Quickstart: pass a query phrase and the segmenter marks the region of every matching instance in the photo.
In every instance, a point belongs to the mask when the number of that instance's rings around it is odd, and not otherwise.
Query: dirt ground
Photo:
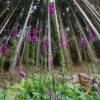
[[[82,64],[84,65],[80,64],[75,64],[71,66],[68,67],[70,68],[66,67],[67,71],[65,72],[69,75],[67,76],[77,75],[79,73],[85,73],[89,75],[94,74],[100,76],[100,61],[99,59],[96,65],[92,64]],[[9,72],[5,73],[0,73],[0,88],[4,88],[6,85],[5,81],[11,81],[12,83],[16,83],[18,79],[19,81],[21,79],[19,75],[18,71],[13,72],[15,73],[13,77],[11,79]],[[20,67],[28,74],[26,75],[31,75],[33,72],[34,71],[36,74],[48,74],[48,70],[47,69],[43,70],[45,69],[41,67],[35,68],[33,71],[32,67],[33,66],[28,67],[30,66],[26,67]],[[58,75],[61,74],[61,68],[60,67],[56,67],[54,70],[54,73]]]

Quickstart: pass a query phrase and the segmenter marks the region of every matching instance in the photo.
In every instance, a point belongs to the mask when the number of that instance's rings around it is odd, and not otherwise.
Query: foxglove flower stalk
[[[96,90],[97,93],[100,93],[100,90]]]
[[[81,44],[85,49],[87,45],[87,44],[86,40],[84,39],[86,38],[82,38],[81,40]]]
[[[65,43],[64,40],[65,42],[64,37],[62,34],[61,38],[60,43],[61,41],[61,47],[64,48],[65,47]]]
[[[44,39],[46,40],[42,40],[44,41],[42,42],[40,47],[41,53],[45,53],[47,49],[46,46],[48,46],[48,39]]]
[[[49,58],[48,59],[48,64],[53,64],[53,58],[51,57]]]
[[[17,100],[15,95],[14,100]]]
[[[33,32],[31,33],[35,34],[39,33],[39,29],[40,31],[38,24],[33,30]]]
[[[33,43],[37,42],[38,38],[36,34],[33,34],[31,38],[32,43]]]
[[[19,73],[20,75],[20,76],[24,78],[25,76],[26,78],[26,73],[22,70],[21,69]]]
[[[67,34],[66,39],[66,48],[69,48],[70,46],[70,38],[69,34]]]
[[[51,98],[52,94],[51,90],[47,90],[48,97],[49,95]]]
[[[60,100],[58,95],[57,97],[56,95],[56,100]]]
[[[42,52],[44,54],[46,51],[46,47],[42,45],[40,47],[41,54]]]
[[[48,46],[48,39],[44,39],[46,40],[43,40],[43,44],[44,46]]]
[[[4,43],[0,49],[1,54],[5,55],[6,57],[9,53],[9,45],[6,43]]]
[[[63,36],[61,36],[61,47],[64,48],[69,48],[70,44],[70,38],[67,34],[66,38]],[[63,42],[65,41],[66,43]],[[65,39],[66,40],[64,40],[64,39]]]
[[[49,4],[49,12],[52,17],[55,13],[55,10],[54,3],[53,2]]]
[[[26,41],[30,42],[31,40],[31,35],[30,34],[32,33],[28,32],[27,34]]]
[[[89,39],[92,41],[94,41],[94,36],[91,32],[89,35]]]
[[[17,25],[15,26],[14,26],[11,32],[12,36],[17,39],[18,31],[18,25]]]
[[[87,32],[89,32],[89,39],[92,41],[94,41],[94,37],[95,38],[93,33],[90,27],[91,26],[87,26],[86,30],[87,28]]]

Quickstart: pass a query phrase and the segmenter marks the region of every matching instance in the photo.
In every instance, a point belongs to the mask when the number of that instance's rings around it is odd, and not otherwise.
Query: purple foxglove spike
[[[3,55],[7,56],[9,53],[9,46],[6,42],[5,44],[3,44],[0,51]]]
[[[53,64],[53,58],[51,57],[49,58],[48,59],[48,64]]]
[[[51,98],[52,94],[52,93],[49,89],[47,92],[48,96],[50,96]]]
[[[49,4],[49,9],[48,7],[50,15],[53,16],[55,14],[55,10],[54,3],[53,2]]]
[[[95,37],[94,36],[91,32],[89,35],[89,39],[92,41],[94,41]]]
[[[69,48],[70,46],[70,37],[67,33],[66,40],[66,48]]]
[[[87,45],[87,44],[86,40],[84,39],[86,38],[82,38],[81,40],[81,44],[85,49]]]
[[[15,95],[14,100],[17,100]]]
[[[41,53],[45,53],[46,51],[46,50],[45,46],[41,46],[40,49]]]
[[[11,32],[13,37],[16,38],[17,38],[18,30],[18,25],[17,25],[14,27],[13,28]]]
[[[44,39],[46,40],[43,40],[43,45],[48,46],[48,39]]]
[[[97,93],[100,93],[100,90],[96,90]]]
[[[33,43],[37,42],[38,38],[36,34],[33,34],[31,38],[31,40]]]
[[[30,36],[31,33],[29,31],[26,37],[26,41],[30,42],[31,40],[31,34]]]
[[[33,30],[33,32],[31,33],[35,34],[39,33],[39,29],[40,31],[38,24]]]
[[[66,45],[65,42],[64,38],[65,39],[63,35],[61,37],[60,44],[61,42],[61,46],[63,49]]]
[[[59,100],[59,96],[56,96],[56,100]]]
[[[24,78],[25,76],[26,78],[26,73],[22,70],[21,69],[19,73],[20,75],[20,76]]]
[[[95,38],[90,26],[88,26],[86,27],[87,31],[88,33],[89,31],[89,39],[92,41],[94,41]]]
[[[37,34],[39,31],[39,26],[36,26],[35,31]]]

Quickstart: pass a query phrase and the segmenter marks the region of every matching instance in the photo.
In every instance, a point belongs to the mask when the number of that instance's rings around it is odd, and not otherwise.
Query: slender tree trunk
[[[52,68],[52,60],[53,62],[52,52],[51,39],[51,31],[50,18],[49,7],[49,3],[48,6],[48,68],[50,72]],[[49,62],[49,60],[50,60],[50,61]]]
[[[68,18],[69,23],[73,36],[75,44],[77,51],[78,55],[78,59],[79,63],[82,63],[82,59],[80,51],[78,45],[77,40],[75,36],[73,28],[71,22],[69,18],[69,15]]]
[[[95,27],[91,21],[83,10],[77,2],[76,0],[73,0],[74,2],[81,12],[86,19],[89,24],[92,28],[94,32],[100,41],[100,35]]]
[[[18,46],[17,46],[15,54],[13,63],[10,70],[11,72],[11,74],[14,70],[16,66],[19,54],[23,40],[25,36],[26,31],[26,27],[28,23],[31,12],[32,12],[33,2],[32,2],[30,6],[30,7],[27,17],[25,21],[25,24],[24,24],[22,33],[20,39],[18,43]]]

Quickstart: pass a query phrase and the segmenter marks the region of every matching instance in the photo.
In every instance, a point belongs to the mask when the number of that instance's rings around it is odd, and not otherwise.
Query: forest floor
[[[78,64],[74,64],[74,66],[70,66],[71,68],[72,69],[68,68],[66,69],[68,69],[66,73],[69,75],[67,76],[71,76],[78,75],[78,73],[84,73],[91,76],[92,75],[98,75],[100,78],[100,58],[97,63],[98,64],[93,65],[95,64],[86,64],[82,65]],[[9,78],[10,74],[9,76],[9,72],[5,73],[0,73],[0,88],[3,88],[7,85],[5,83],[10,80],[10,81],[13,80],[11,81],[15,83],[17,80],[21,79],[20,78],[19,73],[16,71],[14,72],[15,74],[13,79]],[[36,68],[33,70],[32,71],[32,66],[28,66],[26,67],[22,67],[23,69],[27,74],[27,75],[31,75],[33,72],[34,70],[35,74],[40,75],[38,74],[42,74],[44,75],[48,74],[48,71],[47,70],[43,70],[45,69],[41,67]],[[60,67],[56,67],[54,70],[55,75],[60,75],[61,74],[61,70]]]

